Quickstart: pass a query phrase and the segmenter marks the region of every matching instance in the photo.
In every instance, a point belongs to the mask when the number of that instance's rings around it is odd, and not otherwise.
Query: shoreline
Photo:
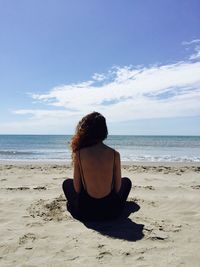
[[[166,166],[173,167],[198,167],[200,166],[200,162],[185,162],[159,161],[145,161],[121,161],[121,165],[122,167],[133,166],[141,166],[152,167],[152,166],[159,167],[163,167],[161,166],[168,167]],[[63,166],[72,167],[72,162],[70,161],[61,161],[53,160],[51,161],[45,160],[0,160],[0,165],[11,165],[15,166],[20,165],[26,166],[31,165],[37,165],[35,166],[41,165],[45,165],[50,166],[54,165]]]

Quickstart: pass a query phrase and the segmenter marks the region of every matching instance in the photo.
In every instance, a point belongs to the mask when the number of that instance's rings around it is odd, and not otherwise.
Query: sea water
[[[120,152],[122,161],[156,162],[200,162],[200,136],[134,136],[110,135],[105,143]],[[72,135],[0,135],[0,161],[8,160],[15,161],[71,161],[71,153],[69,145]]]

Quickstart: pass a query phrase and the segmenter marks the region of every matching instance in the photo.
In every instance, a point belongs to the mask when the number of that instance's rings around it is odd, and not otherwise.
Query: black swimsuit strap
[[[87,191],[86,185],[84,177],[83,170],[81,162],[80,153],[80,149],[78,152],[78,158],[80,169],[81,178],[81,182],[83,186],[83,188]]]
[[[111,187],[111,192],[114,188],[115,182],[115,169],[114,171],[115,165],[115,150],[113,150],[114,152],[113,166],[113,173]]]

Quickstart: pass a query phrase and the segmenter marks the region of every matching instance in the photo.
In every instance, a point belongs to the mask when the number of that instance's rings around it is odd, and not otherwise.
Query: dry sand
[[[66,210],[66,203],[61,187],[64,178],[72,176],[72,170],[70,166],[54,163],[0,163],[0,266],[22,266],[26,267],[41,266],[59,266],[121,266],[188,266],[192,267],[200,266],[200,164],[144,164],[134,163],[122,166],[122,174],[131,178],[133,185],[128,201],[125,213],[129,214],[128,218],[124,217],[116,221],[101,223],[90,223],[84,224],[72,218]]]

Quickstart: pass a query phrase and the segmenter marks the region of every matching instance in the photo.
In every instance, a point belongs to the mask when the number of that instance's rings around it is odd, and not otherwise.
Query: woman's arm
[[[81,189],[81,177],[79,165],[78,158],[78,156],[76,152],[74,159],[74,163],[73,176],[73,182],[74,188],[77,193],[79,193]]]
[[[120,156],[119,152],[115,151],[115,161],[114,170],[115,186],[115,191],[118,193],[121,187],[121,163]]]

